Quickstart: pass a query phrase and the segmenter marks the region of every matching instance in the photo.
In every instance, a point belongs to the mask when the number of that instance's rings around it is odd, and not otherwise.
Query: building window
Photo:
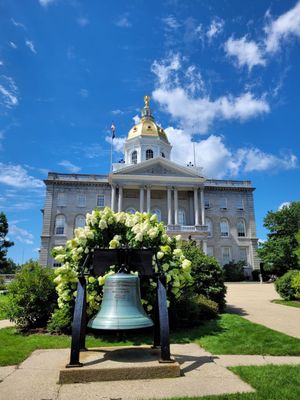
[[[75,229],[81,227],[81,228],[85,227],[86,223],[86,219],[85,216],[81,215],[77,215],[79,216],[76,216],[75,223]]]
[[[237,199],[237,203],[236,206],[238,210],[244,210],[244,205],[243,198],[241,196]]]
[[[56,268],[61,267],[61,263],[54,261],[53,263],[53,267]]]
[[[164,158],[165,158],[165,153],[163,152],[161,152],[161,157]]]
[[[212,237],[212,221],[208,218],[205,219],[205,224],[208,228],[208,237]]]
[[[205,199],[204,201],[204,205],[205,209],[209,209],[210,208],[210,204],[208,199]]]
[[[248,264],[247,249],[247,247],[240,247],[239,250],[239,260],[244,262],[246,266]]]
[[[186,224],[186,220],[185,211],[183,209],[179,209],[178,212],[178,221],[179,225],[184,225]]]
[[[147,149],[146,152],[146,160],[152,159],[153,157],[153,150],[149,149]]]
[[[86,205],[86,196],[83,194],[79,194],[77,198],[77,206],[80,207],[85,207]]]
[[[157,217],[158,222],[161,222],[161,210],[159,208],[155,208],[151,210],[151,213],[156,215]]]
[[[128,213],[135,214],[136,212],[136,210],[132,207],[130,207],[126,209],[127,214]]]
[[[238,220],[237,225],[237,231],[238,237],[245,237],[246,235],[245,221],[243,219],[239,219],[241,220]]]
[[[55,221],[55,234],[58,235],[64,235],[65,233],[65,216],[63,215],[57,215]]]
[[[132,152],[131,157],[131,163],[133,164],[137,164],[137,152],[136,150]]]
[[[98,195],[97,196],[97,207],[103,208],[105,206],[104,195],[105,194],[100,194]]]
[[[224,237],[228,237],[229,235],[229,225],[227,220],[226,219],[222,219],[220,222],[220,226],[221,236]]]
[[[222,247],[222,263],[223,265],[228,264],[231,260],[231,254],[230,247]]]
[[[66,206],[66,198],[65,193],[61,192],[59,192],[57,196],[57,206]]]
[[[207,255],[210,256],[214,256],[214,247],[212,246],[208,246],[207,249]]]
[[[224,198],[220,198],[220,209],[225,210],[227,209],[227,199],[223,197]]]

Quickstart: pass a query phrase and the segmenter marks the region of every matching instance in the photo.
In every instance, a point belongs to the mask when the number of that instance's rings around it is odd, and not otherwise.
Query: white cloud
[[[179,28],[180,26],[180,25],[174,16],[171,15],[162,19],[162,22],[166,25],[167,29],[174,30]]]
[[[57,164],[63,167],[68,171],[72,173],[78,173],[81,169],[81,168],[75,165],[69,161],[67,160],[63,160]]]
[[[0,105],[2,104],[3,106],[7,108],[11,108],[17,105],[18,103],[18,99],[17,95],[18,93],[18,89],[13,79],[13,78],[4,75],[0,75]]]
[[[291,203],[292,202],[283,202],[283,203],[279,205],[278,209],[279,211],[285,208],[289,208]]]
[[[113,110],[110,112],[114,115],[123,115],[124,113],[122,110],[118,109],[114,110]]]
[[[10,224],[9,227],[9,235],[10,235],[15,239],[22,243],[29,244],[29,245],[33,244],[34,236],[28,231],[26,229],[20,228],[13,224]]]
[[[89,93],[87,89],[81,89],[79,93],[80,93],[80,94],[83,98],[87,98],[89,95]]]
[[[32,41],[28,40],[26,40],[25,43],[28,48],[35,54],[37,54],[37,52],[34,45]]]
[[[121,138],[115,137],[113,140],[113,147],[115,151],[119,152],[123,152],[124,148],[124,144],[126,139],[128,138],[124,137],[119,137]],[[105,141],[111,144],[112,140],[111,136],[106,136],[105,139]]]
[[[0,66],[3,66],[4,65],[3,61],[0,60]]]
[[[178,54],[174,54],[162,62],[154,61],[151,68],[152,72],[156,75],[158,80],[157,87],[152,93],[153,99],[157,101],[163,108],[167,112],[171,115],[174,120],[178,121],[181,127],[192,133],[198,133],[205,134],[213,123],[217,120],[235,120],[244,121],[270,111],[270,107],[263,97],[258,97],[249,91],[236,96],[230,94],[213,99],[206,93],[205,84],[195,66],[184,69],[183,62]]]
[[[44,7],[46,7],[51,4],[55,3],[56,0],[39,0],[40,5]]]
[[[297,167],[297,157],[292,154],[284,154],[281,156],[277,156],[270,154],[264,152],[256,148],[251,148],[249,149],[239,149],[237,153],[237,158],[239,163],[243,164],[243,169],[247,172],[255,171],[278,170],[288,170],[293,169]]]
[[[18,165],[0,163],[0,183],[2,183],[13,187],[20,188],[30,189],[37,188],[41,188],[45,186],[42,181],[31,176],[28,173],[22,166]]]
[[[12,22],[14,26],[19,27],[25,30],[27,30],[26,26],[25,25],[21,23],[16,21],[16,20],[13,19],[15,18],[11,18],[11,22]]]
[[[17,46],[14,42],[10,41],[9,43],[10,47],[15,48],[13,49],[17,49]]]
[[[280,49],[282,42],[293,36],[300,37],[300,1],[294,7],[274,20],[269,23],[265,28],[266,33],[267,35],[265,40],[266,50],[267,52],[274,53]]]
[[[77,23],[82,27],[84,27],[88,25],[90,21],[89,20],[88,18],[84,17],[80,17],[77,19]]]
[[[165,128],[169,140],[173,147],[172,152],[172,158],[175,162],[185,165],[190,162],[194,163],[194,148],[195,146],[196,166],[203,168],[203,174],[210,179],[211,177],[220,179],[226,177],[235,177],[240,173],[276,171],[277,170],[286,170],[296,168],[297,164],[297,158],[293,155],[284,155],[281,157],[266,153],[256,148],[241,148],[234,151],[227,147],[222,136],[211,135],[206,139],[196,142],[192,142],[192,135],[181,129],[176,129],[172,127]]]
[[[128,18],[128,14],[127,13],[119,17],[118,18],[115,22],[115,25],[122,28],[130,28],[132,25]]]
[[[211,40],[216,36],[220,34],[223,30],[224,24],[224,20],[218,17],[214,17],[206,33],[206,37],[207,36],[209,40]]]
[[[262,51],[259,47],[254,41],[249,41],[245,36],[240,39],[233,39],[232,37],[227,40],[224,47],[227,55],[228,56],[237,58],[238,66],[240,67],[247,66],[250,71],[255,65],[265,65],[266,61],[263,57]]]

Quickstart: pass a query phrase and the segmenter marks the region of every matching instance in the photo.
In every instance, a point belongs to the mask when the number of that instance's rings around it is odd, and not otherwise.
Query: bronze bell
[[[138,276],[122,272],[107,277],[103,290],[103,298],[100,310],[98,312],[88,323],[88,327],[95,329],[114,330],[119,330],[138,329],[153,326],[153,322],[147,315],[143,307],[141,302],[139,278]]]

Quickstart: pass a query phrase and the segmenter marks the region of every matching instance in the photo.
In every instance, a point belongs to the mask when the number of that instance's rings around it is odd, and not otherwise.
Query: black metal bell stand
[[[95,249],[93,253],[88,254],[81,268],[78,279],[77,292],[73,317],[70,361],[66,367],[81,367],[82,363],[79,362],[80,352],[87,350],[85,345],[86,329],[86,276],[102,276],[106,272],[108,267],[112,265],[124,266],[128,267],[132,270],[138,271],[141,277],[154,277],[157,283],[156,292],[154,323],[154,338],[153,347],[161,349],[161,357],[159,362],[164,363],[171,363],[175,361],[171,359],[170,353],[169,324],[166,289],[166,278],[164,273],[156,256],[158,250],[154,249],[134,249],[122,248],[120,249]],[[158,272],[155,272],[152,263],[153,254],[156,258],[156,262],[158,266]]]

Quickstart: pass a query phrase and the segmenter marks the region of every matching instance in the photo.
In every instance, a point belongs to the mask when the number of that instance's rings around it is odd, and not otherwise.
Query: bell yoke
[[[72,327],[72,337],[70,362],[66,367],[79,367],[83,365],[79,362],[80,352],[85,350],[86,304],[86,275],[101,276],[105,274],[110,265],[116,265],[120,268],[117,273],[107,277],[103,290],[103,298],[100,310],[88,323],[89,328],[97,330],[113,330],[120,331],[145,328],[154,326],[154,347],[161,347],[161,353],[160,362],[165,363],[175,362],[170,357],[169,325],[166,290],[166,280],[165,275],[156,256],[157,249],[136,249],[122,248],[120,249],[95,249],[93,253],[88,255],[80,271]],[[137,275],[128,273],[131,271],[138,272],[141,278],[148,278],[153,277],[156,281],[156,295],[154,319],[154,323],[144,310],[141,302],[140,287],[140,280]],[[155,257],[159,272],[155,272],[152,263],[153,256]]]

